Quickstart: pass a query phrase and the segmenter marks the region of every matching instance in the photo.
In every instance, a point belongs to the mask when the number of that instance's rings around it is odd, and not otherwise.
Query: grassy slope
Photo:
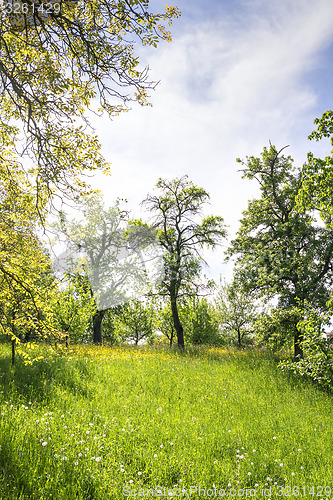
[[[332,399],[305,381],[297,383],[277,369],[275,361],[266,354],[251,352],[230,352],[214,350],[198,355],[185,355],[145,349],[73,348],[61,357],[45,349],[44,359],[29,367],[18,362],[13,372],[9,366],[9,350],[0,345],[0,498],[75,499],[124,499],[123,493],[135,488],[154,488],[159,485],[166,488],[184,487],[192,498],[200,498],[194,487],[232,489],[255,488],[257,497],[262,498],[261,489],[271,487],[271,499],[285,497],[289,490],[275,489],[279,486],[300,487],[301,498],[313,498],[310,488],[315,485],[314,494],[323,493],[322,498],[333,498],[333,478]],[[320,491],[320,486],[332,488],[332,495],[329,489]]]

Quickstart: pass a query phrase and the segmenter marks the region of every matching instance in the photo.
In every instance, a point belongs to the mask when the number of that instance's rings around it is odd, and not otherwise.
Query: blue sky
[[[187,174],[194,183],[207,189],[211,196],[209,212],[224,217],[231,236],[236,232],[242,210],[246,208],[248,200],[256,195],[257,187],[253,182],[242,180],[235,158],[258,154],[271,141],[279,148],[289,144],[288,152],[299,164],[303,163],[309,150],[322,154],[329,153],[329,144],[310,143],[306,138],[313,128],[314,118],[333,106],[333,4],[332,0],[244,0],[240,1],[196,0],[169,1],[169,4],[178,5],[183,15],[173,25],[174,41],[170,44],[162,44],[156,49],[138,49],[144,64],[149,64],[152,78],[162,81],[151,96],[152,108],[133,107],[131,111],[111,121],[105,118],[94,119],[94,125],[102,143],[104,155],[111,163],[111,177],[107,179],[97,176],[93,185],[103,191],[108,206],[118,197],[126,198],[134,216],[142,216],[138,208],[139,203],[153,188],[158,177],[172,178]],[[212,270],[207,274],[230,276],[230,268],[223,263],[222,249],[206,256]],[[165,2],[151,0],[151,10],[161,10]]]

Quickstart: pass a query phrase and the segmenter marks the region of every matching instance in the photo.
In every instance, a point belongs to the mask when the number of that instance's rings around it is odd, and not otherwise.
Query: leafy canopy
[[[204,261],[201,250],[205,247],[213,248],[226,236],[226,232],[223,218],[219,216],[207,216],[198,222],[197,219],[202,215],[203,207],[209,202],[209,194],[202,188],[196,186],[185,176],[172,180],[159,179],[156,185],[161,194],[153,195],[148,195],[143,204],[152,214],[152,226],[157,232],[159,242],[164,252],[164,266],[165,278],[162,285],[168,295],[171,287],[175,287],[176,297],[180,293],[187,294],[193,292],[196,278],[200,273]]]
[[[316,220],[313,213],[309,210],[299,213],[297,206],[297,197],[302,187],[302,169],[294,169],[292,158],[281,155],[282,150],[278,151],[272,145],[269,149],[265,148],[260,158],[250,157],[244,163],[243,177],[259,181],[261,197],[249,202],[248,209],[244,211],[237,237],[232,241],[229,251],[229,256],[236,255],[236,274],[248,292],[254,292],[268,299],[276,297],[280,308],[293,310],[302,307],[305,301],[310,301],[316,310],[324,310],[329,298],[333,275],[333,236],[332,229],[322,227]],[[292,327],[297,345],[299,337],[297,326],[298,319],[291,313]]]
[[[47,195],[52,196],[57,188],[69,196],[84,188],[81,173],[99,168],[105,171],[108,167],[100,153],[100,147],[96,135],[89,135],[86,130],[88,122],[86,111],[92,105],[95,111],[106,112],[110,117],[126,110],[129,102],[135,100],[142,104],[147,103],[147,91],[156,85],[149,80],[147,68],[140,68],[134,48],[136,42],[155,47],[160,39],[171,41],[171,35],[167,28],[179,14],[177,7],[166,7],[165,13],[150,13],[148,0],[80,0],[76,1],[64,0],[57,3],[41,3],[47,10],[36,8],[37,4],[31,0],[27,0],[21,7],[28,11],[22,14],[11,12],[6,3],[0,13],[0,147],[17,148],[17,153],[31,159],[30,173],[37,184],[38,204],[42,204],[39,194],[41,186],[47,187]]]

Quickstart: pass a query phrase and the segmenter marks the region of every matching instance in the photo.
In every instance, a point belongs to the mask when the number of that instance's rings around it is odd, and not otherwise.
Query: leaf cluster
[[[160,39],[171,41],[171,35],[166,28],[179,14],[177,7],[167,7],[164,13],[150,13],[148,1],[128,0],[87,0],[50,2],[44,5],[50,11],[44,14],[33,0],[28,0],[23,4],[29,7],[27,14],[9,13],[5,7],[0,13],[0,130],[10,124],[11,128],[7,128],[7,139],[20,155],[31,159],[30,175],[35,179],[38,196],[42,186],[46,188],[50,198],[58,188],[63,195],[72,197],[80,190],[90,191],[81,178],[83,173],[97,169],[107,170],[108,166],[100,152],[100,146],[96,136],[85,131],[88,124],[86,111],[93,102],[99,101],[99,111],[112,116],[128,109],[128,103],[134,100],[142,104],[147,103],[147,92],[156,85],[148,79],[148,68],[139,69],[139,60],[134,51],[135,42],[140,42],[146,45],[156,46]],[[42,200],[38,197],[38,203],[42,206]]]
[[[281,363],[280,367],[284,370],[292,372],[312,379],[315,383],[324,388],[332,391],[333,387],[333,343],[326,336],[324,329],[324,325],[330,321],[332,314],[332,303],[330,303],[330,309],[327,315],[318,315],[318,313],[308,308],[305,315],[303,312],[304,319],[300,322],[299,326],[302,332],[302,341],[301,343],[305,358],[296,360],[296,362],[288,361]]]
[[[249,202],[248,209],[243,212],[240,229],[228,252],[229,257],[236,256],[236,272],[247,291],[254,291],[269,298],[277,295],[280,299],[280,305],[285,307],[298,305],[298,301],[312,300],[317,307],[324,307],[329,297],[329,288],[332,278],[332,258],[333,254],[332,231],[328,228],[323,228],[309,211],[299,213],[297,206],[297,198],[302,184],[302,169],[295,169],[289,157],[280,156],[282,150],[278,152],[274,146],[264,150],[260,158],[247,158],[244,176],[259,181],[261,197]]]

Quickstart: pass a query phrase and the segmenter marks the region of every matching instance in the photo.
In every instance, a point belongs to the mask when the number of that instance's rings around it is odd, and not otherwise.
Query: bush
[[[182,304],[179,311],[182,324],[183,324],[185,340],[192,345],[221,345],[221,339],[219,329],[218,321],[214,307],[204,298],[193,297]]]
[[[268,312],[265,312],[261,314],[255,324],[256,335],[260,344],[266,346],[274,352],[279,351],[284,348],[290,348],[293,342],[295,333],[295,326],[300,320],[302,316],[298,308],[293,307],[288,309],[276,308]]]
[[[328,341],[323,330],[323,325],[328,322],[328,318],[323,318],[314,314],[310,314],[309,318],[298,325],[301,330],[303,337],[301,344],[304,354],[304,358],[293,361],[284,362],[279,365],[282,369],[291,371],[295,374],[299,374],[310,378],[316,383],[322,387],[331,390],[333,389],[333,345],[332,341]]]

